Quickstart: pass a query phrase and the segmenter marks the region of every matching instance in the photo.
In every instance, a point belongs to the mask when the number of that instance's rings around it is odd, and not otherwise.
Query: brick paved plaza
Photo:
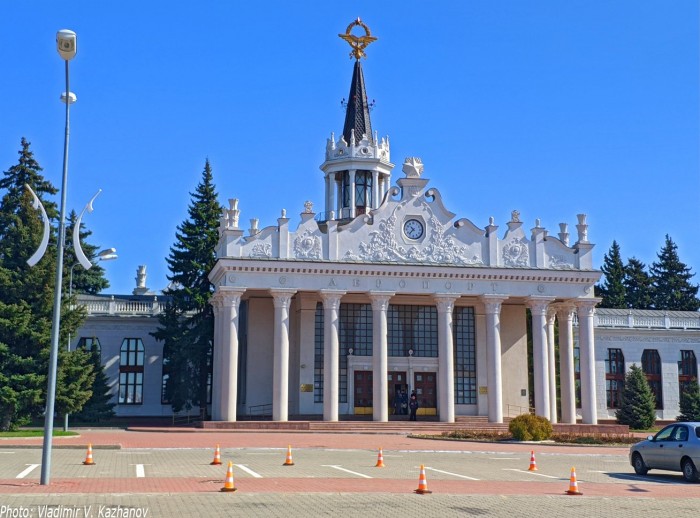
[[[646,478],[635,475],[627,460],[627,448],[576,447],[548,444],[504,444],[414,439],[401,434],[241,432],[211,432],[144,429],[140,431],[108,430],[81,430],[79,437],[55,439],[50,486],[40,486],[41,439],[9,439],[0,441],[0,518],[19,516],[78,518],[106,516],[327,516],[342,514],[349,516],[603,516],[614,512],[616,516],[690,516],[700,505],[700,485],[686,484],[677,473],[652,472]],[[228,461],[232,461],[236,492],[221,494]],[[570,484],[570,468],[575,466],[580,496],[564,495]],[[421,464],[432,494],[416,495]],[[87,443],[93,444],[94,466],[84,466]],[[222,465],[212,466],[215,445],[220,444]],[[537,471],[528,471],[531,449],[536,453]],[[284,466],[288,446],[292,447],[294,466]],[[376,468],[379,447],[383,452],[384,468]]]

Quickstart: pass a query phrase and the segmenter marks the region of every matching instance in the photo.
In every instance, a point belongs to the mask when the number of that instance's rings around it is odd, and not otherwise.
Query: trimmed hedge
[[[543,417],[530,414],[523,414],[511,419],[509,426],[509,430],[515,440],[524,441],[536,441],[547,440],[552,436],[553,430],[550,421]]]

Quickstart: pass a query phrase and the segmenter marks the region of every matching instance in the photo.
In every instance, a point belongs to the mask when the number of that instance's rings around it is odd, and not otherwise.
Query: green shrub
[[[522,414],[511,420],[509,426],[509,430],[515,440],[526,441],[539,441],[549,439],[552,434],[552,427],[550,422],[546,418],[529,414]]]

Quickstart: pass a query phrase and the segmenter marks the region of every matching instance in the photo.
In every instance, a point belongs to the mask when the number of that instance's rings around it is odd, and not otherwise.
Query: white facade
[[[610,408],[608,401],[609,379],[615,377],[610,374],[610,365],[611,351],[619,350],[623,355],[624,372],[628,372],[633,363],[648,372],[654,370],[654,365],[643,365],[643,356],[645,351],[658,353],[659,367],[658,375],[661,389],[660,406],[657,410],[657,419],[672,420],[679,414],[679,374],[682,379],[685,369],[688,376],[697,378],[698,364],[700,357],[700,313],[694,312],[598,309],[596,317],[596,378],[602,381],[598,384],[597,394],[599,419],[615,419],[615,408]],[[682,362],[683,355],[687,361]]]

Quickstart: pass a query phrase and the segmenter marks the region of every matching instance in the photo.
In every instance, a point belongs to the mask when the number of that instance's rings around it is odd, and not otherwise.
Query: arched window
[[[663,409],[662,384],[661,363],[659,354],[657,350],[649,350],[647,349],[643,351],[642,360],[642,369],[646,376],[649,385],[654,395],[655,399],[656,409]]]
[[[608,408],[620,408],[622,401],[622,395],[624,387],[624,379],[625,373],[624,360],[624,356],[621,349],[608,349],[608,357],[605,362],[606,370],[606,396]]]
[[[358,213],[372,206],[373,181],[372,172],[358,170],[355,174],[355,207],[358,209]],[[350,177],[349,173],[344,173],[342,184],[342,201],[343,207],[350,207],[351,201],[351,192]]]
[[[688,389],[688,386],[693,379],[697,380],[697,360],[694,351],[690,350],[681,350],[680,354],[681,357],[678,366],[679,397]]]
[[[118,404],[143,404],[143,387],[144,361],[145,351],[141,338],[125,338],[122,343],[120,350],[119,383],[119,391]]]

